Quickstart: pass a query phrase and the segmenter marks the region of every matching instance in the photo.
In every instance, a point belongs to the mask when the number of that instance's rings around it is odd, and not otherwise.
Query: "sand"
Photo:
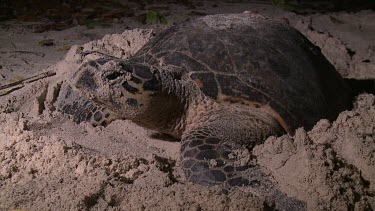
[[[180,167],[179,141],[153,131],[142,128],[129,121],[118,120],[105,127],[93,127],[87,123],[75,124],[54,109],[54,96],[61,82],[87,60],[102,57],[101,53],[84,56],[83,51],[96,51],[127,59],[166,26],[148,26],[124,31],[121,27],[97,40],[79,37],[81,28],[73,28],[63,32],[47,32],[39,37],[53,37],[57,40],[63,36],[69,37],[64,41],[72,46],[68,52],[42,47],[34,48],[35,42],[25,39],[31,32],[17,33],[18,28],[7,32],[16,44],[16,48],[5,39],[0,40],[3,52],[8,52],[0,55],[3,68],[1,84],[14,80],[16,76],[24,78],[45,71],[56,71],[57,75],[25,85],[0,98],[0,210],[18,209],[29,210],[253,210],[271,209],[276,207],[290,210],[294,207],[283,207],[282,198],[292,198],[296,200],[295,210],[371,210],[375,208],[375,95],[361,93],[354,102],[352,110],[342,112],[335,121],[321,120],[309,132],[299,127],[293,136],[269,137],[264,144],[258,145],[250,152],[244,148],[238,151],[235,158],[242,163],[256,163],[264,174],[265,179],[273,182],[272,191],[277,189],[276,199],[262,192],[245,187],[229,189],[218,187],[205,187],[187,182]],[[365,11],[354,13],[330,13],[323,15],[301,16],[261,5],[243,4],[233,6],[228,3],[227,7],[212,8],[206,13],[235,12],[254,8],[266,14],[286,20],[322,48],[323,52],[343,76],[348,77],[374,79],[375,41],[371,33],[375,32],[375,24],[371,22],[375,16],[375,12]],[[23,49],[45,54],[44,58],[34,54],[8,53]],[[95,38],[110,32],[97,29],[91,32]],[[20,62],[25,59],[28,64]]]

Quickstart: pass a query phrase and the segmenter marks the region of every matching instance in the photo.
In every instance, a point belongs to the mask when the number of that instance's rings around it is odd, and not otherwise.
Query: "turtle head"
[[[102,60],[90,61],[81,66],[77,72],[75,72],[72,78],[72,86],[82,95],[91,100],[108,108],[117,114],[118,117],[122,119],[135,119],[148,113],[152,104],[156,101],[157,95],[161,88],[161,84],[156,69],[142,64],[125,62],[121,60]]]

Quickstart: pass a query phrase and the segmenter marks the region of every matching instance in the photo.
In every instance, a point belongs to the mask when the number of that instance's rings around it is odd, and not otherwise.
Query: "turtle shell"
[[[333,118],[350,104],[351,100],[349,88],[341,77],[322,54],[319,48],[312,44],[308,39],[295,29],[278,21],[258,15],[240,14],[224,14],[203,17],[174,26],[161,33],[148,43],[133,57],[133,61],[154,65],[164,64],[178,69],[182,75],[182,80],[193,80],[203,93],[219,102],[241,103],[267,109],[283,122],[285,128],[290,131],[300,126],[311,127],[321,118]]]

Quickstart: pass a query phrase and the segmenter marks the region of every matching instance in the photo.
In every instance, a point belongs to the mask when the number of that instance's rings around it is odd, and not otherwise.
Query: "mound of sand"
[[[55,111],[53,104],[61,82],[85,60],[101,57],[100,53],[85,54],[82,52],[95,51],[127,59],[156,34],[151,30],[128,30],[121,34],[108,35],[102,39],[79,46],[74,46],[68,53],[65,59],[48,69],[59,72],[54,76],[31,84],[0,98],[0,210],[15,209],[40,210],[263,210],[267,208],[284,206],[276,200],[269,200],[267,195],[245,187],[227,190],[217,187],[205,187],[186,182],[180,167],[179,142],[163,135],[140,127],[128,121],[118,120],[105,127],[93,127],[85,122],[77,125]],[[295,208],[305,207],[309,210],[370,210],[375,208],[375,96],[370,94],[361,94],[355,102],[353,110],[342,112],[334,123],[323,119],[309,132],[301,128],[297,130],[294,136],[271,137],[250,152],[244,148],[235,155],[238,162],[249,162],[259,165],[267,180],[272,181],[280,196],[295,199],[299,204]]]

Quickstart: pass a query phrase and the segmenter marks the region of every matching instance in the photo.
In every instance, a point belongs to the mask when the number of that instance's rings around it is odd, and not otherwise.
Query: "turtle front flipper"
[[[227,188],[238,186],[246,186],[263,195],[267,200],[269,204],[274,204],[281,210],[303,210],[304,204],[298,200],[289,197],[278,189],[276,184],[273,183],[269,175],[264,172],[262,168],[254,163],[245,163],[236,158],[241,150],[241,145],[245,145],[252,149],[256,144],[260,144],[269,136],[283,133],[283,129],[273,117],[254,108],[248,108],[242,111],[240,107],[233,108],[230,104],[228,108],[210,112],[210,119],[204,121],[194,127],[182,136],[182,142],[181,150],[182,160],[182,167],[185,173],[187,180],[196,183],[203,185],[222,185]]]
[[[80,95],[75,91],[67,84],[63,84],[56,102],[57,110],[63,113],[67,114],[72,117],[73,121],[77,123],[84,122],[88,122],[94,126],[107,126],[111,122],[116,119],[116,114],[106,107],[98,104],[94,102],[87,99],[81,95]]]
[[[184,171],[188,180],[192,182],[204,185],[213,185],[222,184],[232,186],[246,186],[250,184],[250,181],[242,177],[239,173],[241,169],[245,170],[250,166],[235,166],[230,157],[236,147],[231,143],[226,141],[210,127],[206,126],[202,126],[194,129],[187,134],[182,139],[182,148],[181,146],[182,162]]]

